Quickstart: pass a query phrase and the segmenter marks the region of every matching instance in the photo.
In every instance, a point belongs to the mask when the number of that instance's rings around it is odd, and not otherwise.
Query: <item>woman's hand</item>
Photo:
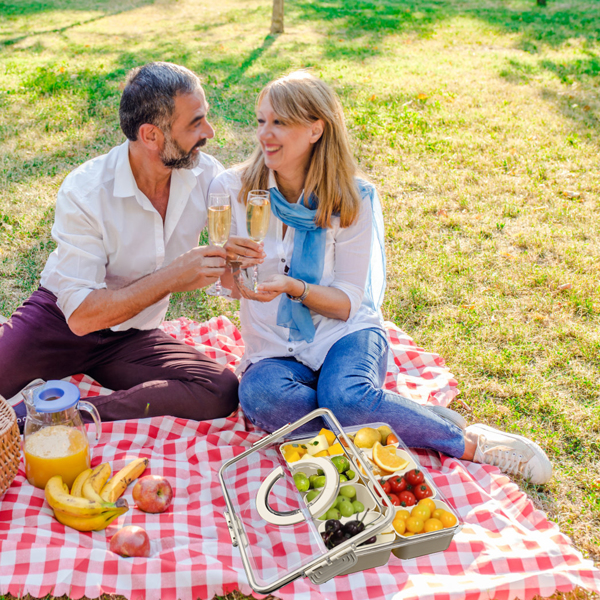
[[[261,302],[269,302],[276,298],[283,293],[288,293],[292,295],[300,295],[304,288],[303,284],[299,281],[288,276],[278,274],[272,275],[264,281],[258,285],[256,292],[246,286],[240,269],[234,273],[234,278],[240,293],[244,298]]]
[[[263,263],[264,259],[266,255],[263,248],[263,243],[259,243],[246,238],[231,236],[223,247],[227,253],[227,263],[235,262],[240,263],[242,268],[246,268],[253,265]]]

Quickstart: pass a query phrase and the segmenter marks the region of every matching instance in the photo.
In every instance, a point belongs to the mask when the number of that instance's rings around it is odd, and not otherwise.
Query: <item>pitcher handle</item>
[[[98,443],[100,439],[102,427],[101,426],[101,419],[99,414],[95,406],[88,402],[80,400],[77,406],[79,410],[84,410],[90,414],[95,424],[96,434],[96,443]]]

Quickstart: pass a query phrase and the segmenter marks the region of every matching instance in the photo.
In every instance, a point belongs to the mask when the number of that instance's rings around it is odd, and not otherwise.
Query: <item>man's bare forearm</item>
[[[92,291],[81,304],[72,314],[68,322],[70,329],[79,337],[95,331],[109,328],[129,320],[153,304],[159,301],[170,293],[170,280],[168,272],[161,270],[141,278],[123,288],[115,290],[101,289]]]
[[[81,336],[99,330],[115,326],[130,319],[171,293],[199,289],[214,282],[224,271],[226,253],[224,249],[211,246],[195,248],[180,256],[170,264],[118,290],[94,290],[71,315],[68,322],[70,328],[77,335]]]

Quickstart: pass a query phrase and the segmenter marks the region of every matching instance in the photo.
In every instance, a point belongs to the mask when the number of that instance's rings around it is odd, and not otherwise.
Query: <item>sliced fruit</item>
[[[376,442],[373,447],[373,460],[379,468],[390,473],[403,469],[408,466],[409,462],[397,454],[395,446],[382,446],[380,442]]]
[[[332,445],[328,448],[328,452],[330,456],[344,454],[344,451],[342,446],[339,442]]]
[[[319,435],[325,435],[327,441],[330,446],[334,444],[336,439],[336,437],[334,433],[328,429],[322,428],[320,432],[319,431]]]
[[[329,443],[326,436],[324,434],[320,434],[308,442],[306,444],[308,454],[314,456],[318,453],[323,451],[327,451],[329,447]]]
[[[328,457],[329,455],[327,450],[323,450],[313,455],[313,457]]]

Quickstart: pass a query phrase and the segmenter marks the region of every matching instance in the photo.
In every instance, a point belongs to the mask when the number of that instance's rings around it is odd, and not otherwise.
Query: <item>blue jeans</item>
[[[316,372],[291,357],[264,359],[250,366],[242,377],[239,390],[240,403],[247,417],[258,427],[271,432],[297,419],[318,408],[329,408],[344,427],[376,422],[388,423],[409,447],[432,449],[456,457],[462,457],[465,447],[463,433],[461,429],[413,401],[381,388],[386,376],[388,343],[383,331],[373,328],[352,333],[337,341],[330,349],[320,370]]]

